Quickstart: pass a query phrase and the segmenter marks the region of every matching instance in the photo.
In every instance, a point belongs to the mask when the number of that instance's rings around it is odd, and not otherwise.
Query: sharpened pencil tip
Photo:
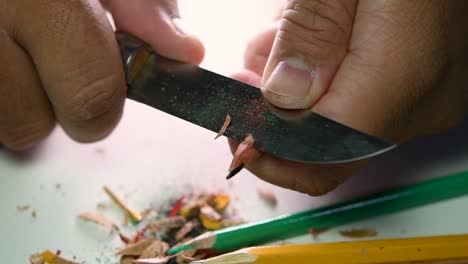
[[[240,165],[231,171],[230,171],[226,177],[226,179],[229,179],[233,177],[239,173],[244,167],[244,164],[242,164]]]

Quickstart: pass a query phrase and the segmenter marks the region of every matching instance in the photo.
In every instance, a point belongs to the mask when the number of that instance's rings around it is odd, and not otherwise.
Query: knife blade
[[[217,133],[222,126],[227,115],[231,116],[231,123],[224,135],[241,142],[248,134],[252,134],[255,140],[253,147],[278,157],[294,161],[321,164],[346,162],[363,159],[382,153],[391,149],[396,145],[356,130],[310,111],[298,118],[286,118],[265,100],[260,89],[201,68],[197,66],[172,60],[159,55],[143,42],[125,33],[117,33],[117,38],[119,43],[124,64],[128,87],[127,98],[137,101]]]

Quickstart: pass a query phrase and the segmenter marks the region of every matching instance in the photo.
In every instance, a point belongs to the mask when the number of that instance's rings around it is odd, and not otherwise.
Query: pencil
[[[392,213],[468,194],[468,172],[463,172],[411,185],[332,205],[287,215],[283,215],[272,219],[227,228],[204,234],[180,246],[169,249],[168,254],[175,254],[181,251],[189,249],[209,248],[214,249],[221,253],[232,251],[249,246],[254,246],[269,242],[288,238],[308,233],[311,227],[317,230],[330,228],[355,221]]]
[[[374,240],[351,242],[319,243],[315,244],[289,245],[257,247],[248,248],[204,260],[192,262],[192,264],[257,264],[316,263],[324,264],[339,263],[367,264],[410,263],[438,263],[436,264],[468,263],[468,235],[453,235],[451,236],[441,236],[398,239]]]

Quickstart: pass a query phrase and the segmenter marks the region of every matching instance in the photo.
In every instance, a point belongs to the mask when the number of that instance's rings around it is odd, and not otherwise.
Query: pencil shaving
[[[29,257],[30,264],[45,264],[45,260],[42,258],[41,254],[34,254]]]
[[[85,213],[80,213],[78,216],[80,219],[90,221],[103,226],[112,230],[118,231],[117,230],[119,229],[116,223],[115,223],[111,220],[101,215],[96,214],[88,212],[83,212]]]
[[[153,221],[148,224],[145,228],[145,230],[151,231],[155,232],[165,228],[178,228],[183,226],[186,222],[186,218],[185,218],[181,216],[176,216],[172,217],[168,217],[163,219]]]
[[[61,257],[56,254],[55,254],[48,250],[47,250],[43,252],[42,251],[41,256],[45,262],[45,263],[50,264],[80,264],[77,262],[72,261]]]
[[[22,212],[27,211],[32,207],[29,205],[19,205],[16,207],[17,211]]]
[[[258,187],[257,190],[257,192],[261,199],[273,207],[276,207],[277,203],[277,198],[275,194],[272,190],[268,188]]]
[[[120,250],[116,253],[117,255],[134,256],[139,256],[143,253],[145,249],[149,247],[155,240],[154,238],[147,238],[149,239],[145,239],[133,244],[130,244],[124,248]]]
[[[339,232],[342,236],[350,238],[356,238],[373,237],[377,235],[377,231],[375,229],[363,228],[361,229],[354,229],[350,230],[340,231]]]
[[[199,259],[194,258],[195,255],[197,250],[187,250],[180,252],[176,257],[176,262],[179,264],[187,264]]]
[[[200,210],[200,215],[199,217],[202,224],[205,228],[210,230],[214,230],[218,229],[222,227],[222,219],[221,215],[216,212],[212,207],[208,205],[204,205]]]
[[[231,117],[228,115],[227,115],[223,125],[222,127],[215,138],[216,139],[222,136],[226,131],[231,122]]]
[[[127,205],[127,203],[120,197],[116,194],[109,188],[105,185],[103,188],[106,194],[123,210],[128,214],[133,221],[139,222],[143,219],[142,218],[141,214],[136,210]]]
[[[163,264],[167,263],[170,258],[171,257],[166,256],[164,257],[155,258],[145,259],[141,259],[133,260],[133,263],[138,264]]]
[[[135,260],[135,257],[133,256],[122,256],[120,260],[119,264],[131,264],[135,263],[132,261]]]
[[[146,259],[153,258],[162,257],[166,254],[165,253],[169,248],[169,244],[165,242],[158,240],[156,240],[146,248],[139,257],[139,259]]]
[[[186,223],[185,224],[182,228],[178,230],[175,236],[176,240],[176,241],[180,241],[186,237],[188,233],[190,233],[194,228],[198,226],[198,222],[194,221],[190,221]]]
[[[214,195],[208,202],[209,205],[213,207],[216,211],[222,214],[228,206],[230,202],[230,199],[228,195],[222,194],[216,194],[218,195]]]

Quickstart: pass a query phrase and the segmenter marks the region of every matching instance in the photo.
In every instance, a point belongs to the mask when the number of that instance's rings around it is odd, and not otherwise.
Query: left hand
[[[100,0],[101,4],[111,13],[114,19],[117,29],[131,34],[151,45],[153,49],[163,56],[173,59],[194,64],[199,64],[202,60],[204,56],[204,48],[200,40],[192,34],[184,27],[184,23],[179,14],[177,0]]]

